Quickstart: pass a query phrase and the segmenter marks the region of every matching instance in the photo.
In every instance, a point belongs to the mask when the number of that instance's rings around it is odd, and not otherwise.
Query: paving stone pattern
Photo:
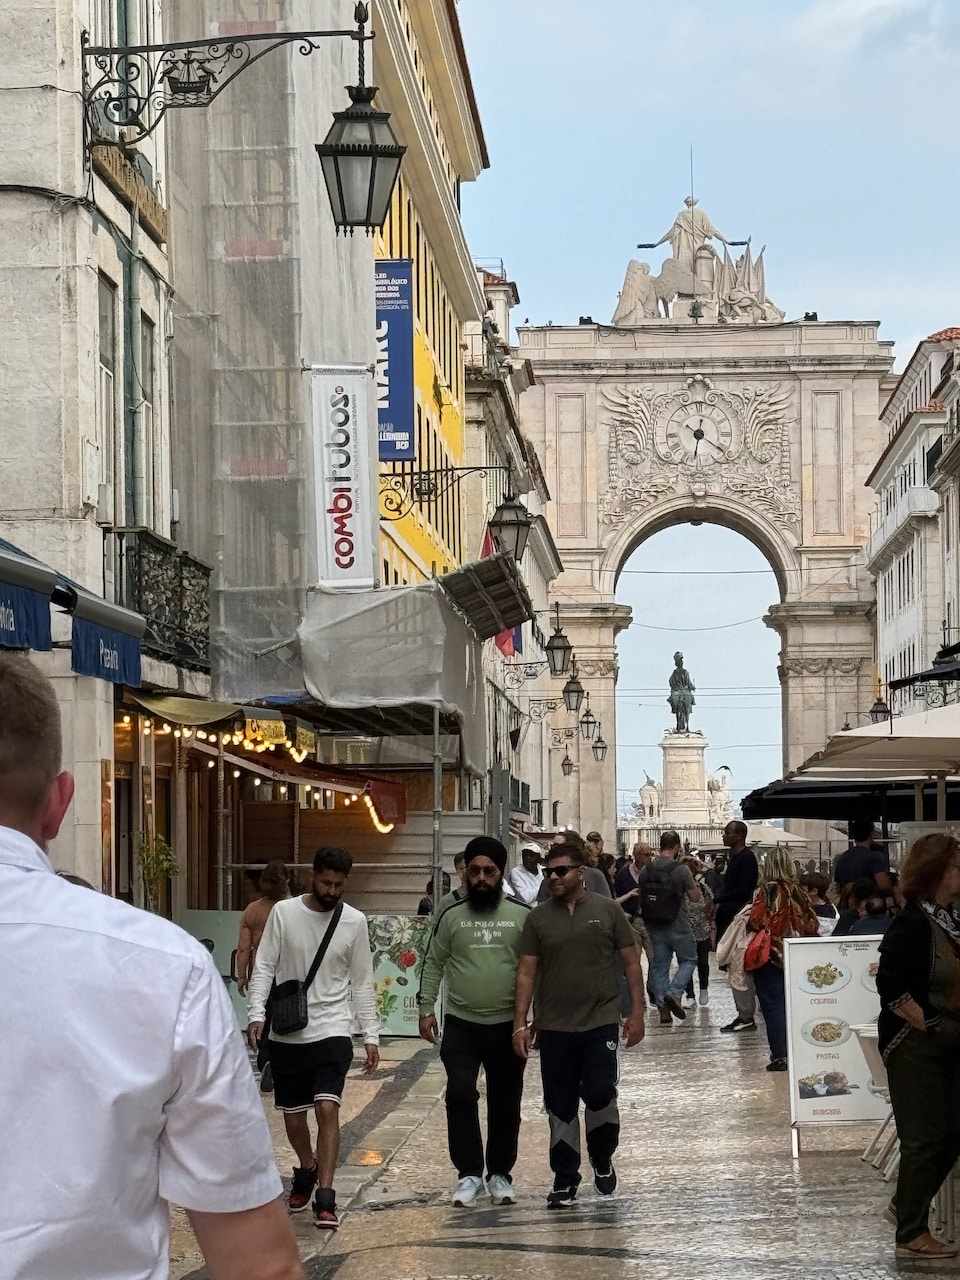
[[[516,1172],[517,1206],[496,1208],[487,1201],[460,1211],[446,1203],[455,1178],[447,1159],[443,1105],[429,1100],[442,1070],[435,1060],[418,1083],[424,1116],[378,1178],[361,1186],[340,1230],[306,1265],[311,1280],[494,1280],[501,1277],[572,1280],[638,1277],[648,1280],[880,1280],[893,1276],[960,1277],[958,1264],[895,1260],[892,1228],[880,1216],[892,1190],[859,1156],[868,1132],[861,1127],[804,1130],[803,1155],[791,1159],[787,1076],[764,1071],[768,1055],[761,1022],[755,1032],[723,1036],[718,1028],[733,1017],[732,999],[720,979],[708,1008],[691,1010],[685,1023],[661,1029],[654,1014],[644,1044],[622,1055],[621,1100],[623,1135],[617,1166],[621,1190],[611,1201],[598,1198],[588,1177],[573,1210],[547,1212],[544,1199],[550,1186],[537,1060],[528,1069],[520,1158]]]

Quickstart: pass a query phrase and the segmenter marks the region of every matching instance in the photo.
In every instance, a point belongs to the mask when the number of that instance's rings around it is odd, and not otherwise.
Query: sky
[[[669,249],[636,253],[637,242],[656,241],[668,230],[690,189],[690,149],[699,204],[726,238],[765,247],[767,292],[790,319],[815,310],[821,320],[880,320],[880,339],[894,342],[898,368],[927,334],[960,322],[960,257],[955,240],[960,187],[959,75],[960,0],[628,0],[606,5],[580,0],[459,0],[458,8],[492,167],[462,191],[463,222],[475,259],[500,259],[520,292],[517,323],[576,323],[581,315],[610,321],[630,258],[649,259],[654,275]],[[636,550],[619,582],[618,599],[633,606],[636,623],[621,641],[617,778],[623,803],[633,798],[645,770],[660,777],[659,741],[670,715],[662,701],[674,650],[681,647],[699,691],[692,727],[703,729],[712,745],[707,764],[730,765],[733,791],[740,794],[781,774],[776,634],[760,623],[726,626],[762,614],[779,596],[761,553],[734,533],[706,525],[666,530]],[[672,626],[713,628],[686,632],[643,631],[667,611]],[[732,576],[689,572],[715,567]]]

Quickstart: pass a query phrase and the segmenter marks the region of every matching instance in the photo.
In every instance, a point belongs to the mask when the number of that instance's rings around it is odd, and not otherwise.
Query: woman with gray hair
[[[783,938],[801,936],[812,937],[818,935],[818,921],[805,890],[798,883],[793,859],[786,850],[779,846],[766,857],[761,868],[760,885],[756,891],[746,927],[749,935],[767,929],[770,935],[770,958],[759,967],[752,970],[757,996],[763,1013],[771,1057],[766,1069],[774,1072],[787,1070],[787,1051],[783,948]]]

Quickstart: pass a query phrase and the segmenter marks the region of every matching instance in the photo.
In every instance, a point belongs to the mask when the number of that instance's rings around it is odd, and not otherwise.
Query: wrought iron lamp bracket
[[[94,145],[130,146],[152,134],[168,110],[207,107],[248,67],[278,48],[296,44],[304,57],[320,49],[322,40],[338,37],[358,41],[362,68],[364,45],[375,37],[364,30],[368,15],[366,6],[357,5],[357,29],[259,33],[149,45],[108,47],[88,45],[88,32],[82,32],[82,73],[86,155]],[[109,128],[117,130],[119,137],[108,136]]]
[[[388,473],[382,473],[379,478],[380,515],[382,519],[392,522],[402,519],[410,514],[416,504],[439,500],[450,490],[459,486],[464,476],[473,474],[484,475],[490,473],[509,472],[510,468],[500,465],[460,467]]]
[[[530,700],[528,709],[531,721],[536,722],[540,722],[544,721],[547,715],[560,709],[562,705],[562,701],[558,699],[542,699],[534,698]]]

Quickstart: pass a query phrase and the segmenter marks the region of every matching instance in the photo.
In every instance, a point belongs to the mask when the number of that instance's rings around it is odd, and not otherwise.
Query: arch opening
[[[690,721],[691,739],[702,735],[703,782],[709,789],[711,778],[729,799],[729,810],[722,809],[723,795],[708,789],[699,817],[692,799],[689,823],[680,822],[670,803],[676,796],[662,796],[663,812],[642,815],[661,819],[647,829],[686,825],[690,843],[718,846],[723,821],[739,814],[738,803],[746,793],[780,775],[783,755],[783,707],[779,674],[780,636],[764,624],[763,618],[772,603],[786,594],[782,570],[754,533],[698,511],[696,522],[675,517],[649,523],[634,535],[617,574],[616,603],[630,605],[634,623],[617,637],[619,674],[616,690],[617,740],[617,808],[623,833],[638,831],[636,804],[649,810],[651,782],[669,786],[669,763],[662,745],[677,727],[667,699],[676,651],[696,686]],[[690,748],[677,769],[695,770],[693,744],[673,745]],[[673,773],[674,790],[681,774]]]

